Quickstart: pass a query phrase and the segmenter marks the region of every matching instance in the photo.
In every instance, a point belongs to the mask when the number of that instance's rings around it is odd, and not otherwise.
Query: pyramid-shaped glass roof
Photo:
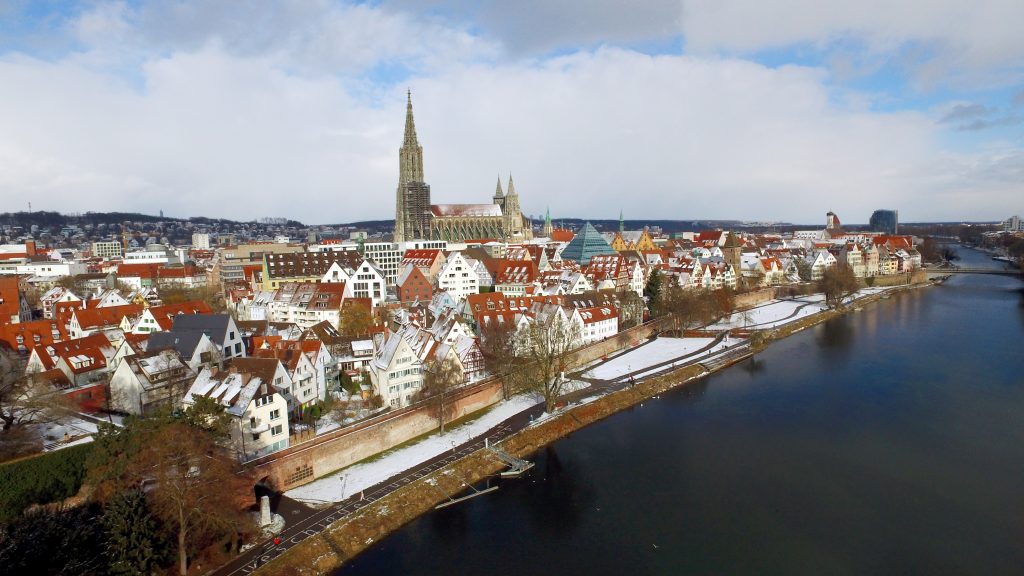
[[[612,255],[617,253],[593,226],[588,221],[561,253],[561,258],[575,261],[582,265],[588,265],[593,256],[602,255]]]

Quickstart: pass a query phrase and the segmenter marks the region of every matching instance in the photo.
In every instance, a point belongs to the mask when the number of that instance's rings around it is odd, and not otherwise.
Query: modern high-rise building
[[[873,212],[870,218],[869,226],[872,231],[894,235],[898,234],[898,210],[879,209]]]
[[[1024,221],[1020,217],[1015,215],[1003,222],[1003,232],[1019,232],[1024,231]]]

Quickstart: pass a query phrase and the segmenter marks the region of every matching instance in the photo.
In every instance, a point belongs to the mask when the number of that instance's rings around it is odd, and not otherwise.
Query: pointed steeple
[[[620,233],[624,232],[625,227],[624,226],[624,219],[622,210],[620,209],[619,227],[619,231]]]
[[[503,196],[504,194],[502,189],[502,185],[500,180],[500,176],[499,174],[497,181],[496,187],[495,198],[499,198]]]
[[[418,146],[417,138],[414,121],[413,110],[411,100],[411,90],[407,90],[407,110],[405,126],[404,143],[405,145]]]
[[[550,238],[553,230],[549,206],[546,210],[544,223],[542,231],[542,234],[546,237]]]
[[[508,196],[512,196],[516,195],[516,193],[511,173],[510,172],[508,187]]]

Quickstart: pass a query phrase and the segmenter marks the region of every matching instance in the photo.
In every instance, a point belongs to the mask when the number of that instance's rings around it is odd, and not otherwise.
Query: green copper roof
[[[593,226],[588,221],[561,253],[563,259],[576,261],[581,265],[587,265],[593,256],[617,253]]]

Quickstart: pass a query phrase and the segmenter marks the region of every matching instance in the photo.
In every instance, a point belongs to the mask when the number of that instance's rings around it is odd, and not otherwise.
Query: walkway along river
[[[1024,491],[1020,490],[1024,471],[1024,284],[1014,277],[956,276],[942,286],[905,293],[792,336],[743,363],[579,431],[534,455],[537,465],[528,478],[503,483],[500,491],[420,517],[355,559],[338,574],[712,574],[735,573],[778,574],[1019,574],[1024,562]],[[992,266],[983,255],[962,249],[963,266]]]

